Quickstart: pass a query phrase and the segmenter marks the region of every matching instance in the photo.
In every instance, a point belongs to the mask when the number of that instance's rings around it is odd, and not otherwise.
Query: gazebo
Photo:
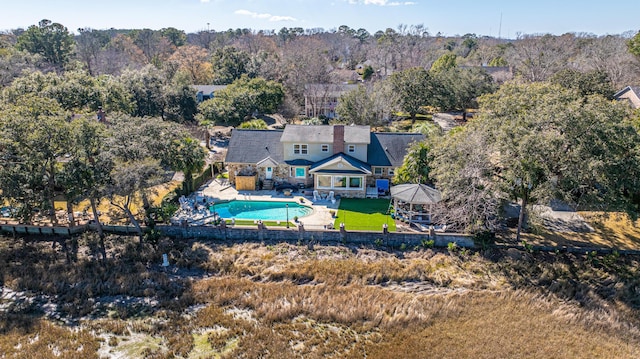
[[[430,224],[432,211],[434,205],[441,201],[441,193],[437,190],[424,184],[402,184],[390,187],[390,191],[393,202],[394,211],[396,219],[406,219],[409,223],[422,224]]]

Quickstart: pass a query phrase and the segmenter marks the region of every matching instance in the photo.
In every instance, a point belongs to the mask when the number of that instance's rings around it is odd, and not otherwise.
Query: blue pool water
[[[241,219],[280,221],[286,221],[287,217],[287,211],[286,206],[288,203],[288,217],[290,221],[296,216],[300,218],[311,214],[313,210],[309,207],[301,205],[295,202],[282,202],[260,201],[248,201],[237,200],[224,203],[216,204],[214,210],[218,213],[221,218],[232,219],[230,218]]]

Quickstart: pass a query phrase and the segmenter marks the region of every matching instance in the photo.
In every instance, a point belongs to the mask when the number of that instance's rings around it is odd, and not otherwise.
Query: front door
[[[273,168],[271,167],[266,167],[266,173],[265,177],[266,179],[271,180],[272,178],[273,172]]]

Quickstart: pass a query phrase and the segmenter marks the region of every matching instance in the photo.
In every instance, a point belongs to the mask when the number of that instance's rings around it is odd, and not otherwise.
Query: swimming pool
[[[215,204],[213,209],[221,218],[232,219],[230,218],[240,219],[280,221],[286,221],[287,217],[287,204],[288,206],[288,217],[290,221],[296,216],[300,218],[308,215],[312,213],[313,209],[307,206],[301,205],[295,202],[252,201],[235,200],[225,203]]]

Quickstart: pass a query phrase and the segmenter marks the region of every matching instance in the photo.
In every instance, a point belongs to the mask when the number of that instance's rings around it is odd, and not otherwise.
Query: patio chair
[[[330,191],[329,193],[328,200],[329,200],[333,203],[331,204],[335,204],[336,201],[334,191]]]
[[[314,190],[313,193],[313,200],[316,201],[320,200],[321,198],[321,197],[318,191],[316,190]]]

